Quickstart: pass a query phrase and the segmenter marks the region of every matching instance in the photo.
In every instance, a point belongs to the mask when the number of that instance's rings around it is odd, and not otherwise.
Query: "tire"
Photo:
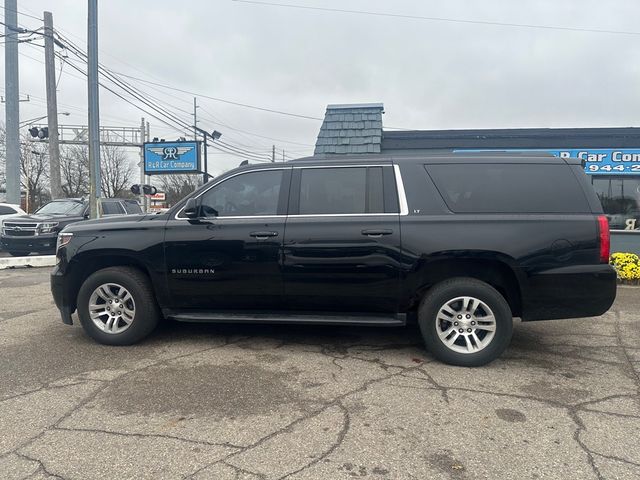
[[[128,267],[110,267],[95,272],[86,279],[79,290],[77,310],[81,325],[87,334],[99,343],[109,345],[129,345],[134,344],[146,337],[156,328],[159,318],[159,313],[151,285],[147,276],[137,269]],[[90,301],[95,306],[90,310]],[[108,299],[115,299],[110,305]]]
[[[513,327],[513,320],[511,310],[505,299],[496,289],[484,282],[471,278],[455,278],[439,283],[430,289],[421,302],[418,313],[418,323],[428,350],[439,360],[445,363],[458,366],[475,367],[484,365],[498,358],[510,343]]]

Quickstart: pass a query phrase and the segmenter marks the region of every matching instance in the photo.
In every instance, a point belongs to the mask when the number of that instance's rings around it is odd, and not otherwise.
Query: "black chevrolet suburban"
[[[65,198],[50,201],[32,214],[12,217],[2,222],[2,230],[0,234],[0,246],[12,256],[23,256],[31,253],[48,254],[55,253],[58,233],[66,226],[89,218],[89,201],[81,198]],[[99,201],[101,215],[106,216],[117,215],[140,214],[142,210],[137,200],[129,199],[106,198]]]
[[[149,335],[162,317],[180,321],[310,323],[346,325],[402,326],[408,321],[417,321],[428,349],[441,361],[462,366],[480,366],[498,357],[510,343],[513,316],[525,321],[598,316],[610,309],[616,294],[616,275],[609,263],[609,229],[599,201],[578,160],[541,156],[450,154],[429,156],[349,156],[303,159],[281,164],[251,165],[232,170],[201,187],[164,214],[113,218],[79,223],[65,228],[58,238],[57,264],[51,276],[52,291],[64,323],[71,324],[75,309],[86,333],[102,344],[130,345]]]

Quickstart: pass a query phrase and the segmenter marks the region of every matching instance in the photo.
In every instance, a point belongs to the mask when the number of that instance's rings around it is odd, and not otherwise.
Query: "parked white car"
[[[0,203],[0,227],[4,219],[20,215],[24,215],[27,213],[21,209],[19,205],[4,203]]]

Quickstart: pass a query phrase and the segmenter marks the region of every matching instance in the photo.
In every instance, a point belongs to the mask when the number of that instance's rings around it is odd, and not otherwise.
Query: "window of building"
[[[282,170],[266,170],[262,171],[250,172],[232,177],[213,187],[201,197],[201,208],[204,216],[255,216],[276,215],[283,172]]]
[[[640,230],[640,178],[636,177],[606,176],[591,176],[593,186],[602,204],[604,212],[608,216],[611,229]]]

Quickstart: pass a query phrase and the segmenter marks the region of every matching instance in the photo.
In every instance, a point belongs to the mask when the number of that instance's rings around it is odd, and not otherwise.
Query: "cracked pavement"
[[[640,479],[640,288],[620,287],[614,308],[603,317],[597,318],[515,324],[512,344],[502,358],[485,367],[473,369],[446,366],[435,361],[423,347],[416,327],[393,329],[232,325],[165,324],[147,341],[132,347],[105,347],[91,341],[77,324],[71,327],[62,324],[49,292],[48,269],[29,269],[0,272],[0,478],[5,479],[284,479]]]

